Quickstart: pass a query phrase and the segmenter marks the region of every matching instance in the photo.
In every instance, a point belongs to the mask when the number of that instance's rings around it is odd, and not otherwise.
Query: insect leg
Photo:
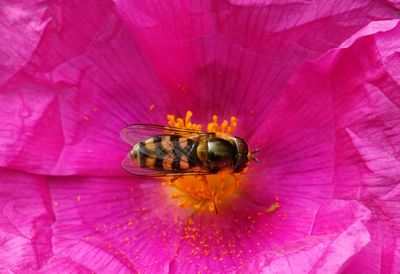
[[[183,176],[173,176],[170,181],[171,184],[175,181],[181,177]]]
[[[206,187],[207,190],[209,194],[212,198],[212,201],[214,205],[215,213],[218,214],[218,210],[215,202],[214,195],[211,190],[209,186],[208,181],[206,175],[201,175],[205,183]]]
[[[213,200],[215,211],[215,213],[218,214],[218,210],[214,199]]]

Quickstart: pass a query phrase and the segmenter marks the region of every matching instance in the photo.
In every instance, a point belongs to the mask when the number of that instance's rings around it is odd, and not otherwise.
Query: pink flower
[[[355,273],[399,273],[399,221],[400,144],[399,47],[400,27],[395,4],[390,1],[324,1],[324,4],[298,1],[215,1],[172,1],[156,4],[148,1],[24,2],[7,1],[0,5],[0,61],[0,268],[12,272],[93,272],[114,273],[145,272],[221,272],[226,271],[279,273]],[[158,179],[135,177],[123,171],[119,164],[130,148],[119,136],[120,129],[131,123],[166,124],[168,113],[183,117],[188,109],[193,112],[192,121],[205,126],[215,113],[222,118],[237,117],[239,123],[234,135],[243,137],[252,148],[260,147],[259,164],[252,163],[236,194],[219,214],[181,209]]]

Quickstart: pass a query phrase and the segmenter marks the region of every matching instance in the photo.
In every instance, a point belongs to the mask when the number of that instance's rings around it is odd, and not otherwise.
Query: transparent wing
[[[121,138],[129,144],[133,146],[140,141],[154,136],[161,135],[178,135],[189,138],[199,137],[202,138],[206,137],[214,133],[211,133],[200,131],[163,126],[151,124],[133,124],[125,127],[121,130],[120,134]]]
[[[176,141],[180,144],[174,147],[174,149],[170,148],[171,153],[175,155],[174,159],[180,159],[179,164],[185,166],[185,165],[189,166],[189,161],[187,156],[190,154],[190,146],[187,145],[188,140],[197,141],[210,137],[213,133],[198,131],[148,124],[133,124],[122,129],[120,135],[126,142],[133,146],[138,143],[151,137],[158,136],[174,136],[185,137]],[[132,159],[129,152],[128,154],[121,163],[122,167],[128,172],[138,176],[161,177],[179,176],[198,175],[203,175],[210,174],[209,170],[200,165],[185,169],[177,169],[169,170],[161,168],[150,168],[138,166]],[[176,163],[166,157],[162,159],[157,159],[155,155],[145,151],[140,151],[148,158],[153,161],[162,161],[167,165],[173,166]],[[161,139],[154,139],[154,144],[157,146]]]
[[[136,164],[130,157],[129,153],[123,160],[121,165],[125,171],[138,176],[155,177],[166,177],[181,176],[185,176],[204,175],[211,174],[211,172],[203,167],[195,167],[191,169],[185,170],[176,170],[152,169],[142,168],[136,165]]]

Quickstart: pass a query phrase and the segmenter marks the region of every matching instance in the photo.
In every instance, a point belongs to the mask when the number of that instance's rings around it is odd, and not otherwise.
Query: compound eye
[[[234,173],[239,173],[243,171],[247,166],[249,162],[247,156],[246,157],[242,156],[239,156],[239,158],[237,162],[236,167],[234,171]]]
[[[242,138],[238,137],[234,137],[235,139],[236,144],[238,152],[238,156],[235,167],[235,173],[238,173],[244,170],[247,166],[249,161],[247,156],[248,152],[248,146],[247,144]]]
[[[242,138],[238,137],[234,137],[235,139],[238,151],[239,154],[243,155],[247,155],[248,153],[248,146],[247,144]]]

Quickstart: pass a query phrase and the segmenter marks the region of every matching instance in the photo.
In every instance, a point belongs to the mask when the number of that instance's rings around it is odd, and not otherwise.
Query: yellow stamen
[[[195,211],[204,212],[206,211],[217,212],[232,200],[242,183],[242,175],[248,170],[244,170],[241,174],[234,174],[225,172],[221,172],[217,174],[209,175],[183,176],[175,180],[169,179],[161,184],[171,190],[171,198],[176,200],[178,206],[184,208],[190,208]],[[225,119],[220,126],[218,123],[218,117],[214,114],[212,122],[208,124],[207,129],[210,132],[219,132],[231,135],[237,126],[237,119],[232,116],[230,126]],[[191,122],[192,112],[188,111],[184,120],[181,118],[177,118],[173,115],[167,116],[169,126],[196,130],[201,130],[202,126]]]
[[[169,126],[174,127],[189,129],[197,130],[201,130],[202,128],[202,126],[198,124],[195,124],[191,123],[191,116],[193,115],[191,111],[187,111],[185,119],[185,123],[182,118],[179,118],[175,120],[175,116],[173,115],[167,115],[168,123]]]

